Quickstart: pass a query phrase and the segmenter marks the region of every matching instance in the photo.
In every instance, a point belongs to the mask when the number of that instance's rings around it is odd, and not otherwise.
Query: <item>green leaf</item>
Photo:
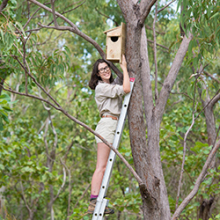
[[[2,29],[0,29],[1,38],[4,44],[4,34]]]
[[[202,92],[202,95],[201,96],[203,100],[206,98],[206,94],[207,92],[205,88]]]
[[[11,108],[4,106],[1,107],[7,111],[12,111]]]
[[[3,124],[1,116],[0,118],[0,131],[4,130],[3,129]]]
[[[14,33],[14,29],[15,29],[12,23],[10,21],[8,24],[8,27],[12,33]]]
[[[26,36],[26,34],[24,30],[23,29],[23,25],[22,27],[21,23],[16,21],[15,24],[18,25],[24,36],[25,38]]]
[[[214,18],[219,15],[219,12],[216,13],[209,18],[210,20]]]

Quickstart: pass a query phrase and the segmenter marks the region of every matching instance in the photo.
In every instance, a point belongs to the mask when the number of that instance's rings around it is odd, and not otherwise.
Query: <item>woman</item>
[[[120,114],[122,103],[122,96],[130,92],[130,82],[128,73],[127,68],[127,64],[124,54],[122,57],[122,61],[120,65],[123,71],[123,86],[122,81],[117,77],[114,81],[109,65],[102,58],[96,61],[93,67],[93,70],[89,84],[89,87],[95,91],[95,98],[100,114],[101,119],[98,124],[95,131],[99,134],[110,143],[113,144],[114,136],[117,124],[118,118]],[[94,211],[96,203],[96,200],[98,196],[102,181],[110,151],[110,148],[99,139],[95,136],[97,144],[97,160],[96,169],[93,175],[91,185],[91,191],[90,202],[88,210],[88,213],[92,214]],[[115,211],[106,206],[105,214],[113,214]]]

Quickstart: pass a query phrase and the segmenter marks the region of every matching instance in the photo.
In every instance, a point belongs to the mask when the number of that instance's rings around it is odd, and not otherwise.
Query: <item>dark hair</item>
[[[100,76],[98,76],[98,65],[101,63],[105,63],[110,67],[108,63],[103,59],[99,59],[94,63],[93,68],[93,70],[91,76],[91,78],[89,82],[89,87],[93,90],[95,89],[98,83],[98,81],[102,80]],[[110,82],[111,84],[114,80],[113,76],[111,73]]]

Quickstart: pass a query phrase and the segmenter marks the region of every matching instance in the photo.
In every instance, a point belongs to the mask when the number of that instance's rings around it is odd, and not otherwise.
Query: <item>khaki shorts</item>
[[[95,131],[110,143],[112,144],[113,142],[118,121],[111,118],[101,118],[101,119],[98,123],[97,127],[96,127]],[[96,142],[98,143],[102,143],[103,141],[97,137],[95,135]]]

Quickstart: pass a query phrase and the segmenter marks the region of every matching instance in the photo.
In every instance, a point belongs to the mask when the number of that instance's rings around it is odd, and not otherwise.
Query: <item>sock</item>
[[[90,199],[91,200],[96,199],[98,196],[99,195],[95,195],[91,194]]]

